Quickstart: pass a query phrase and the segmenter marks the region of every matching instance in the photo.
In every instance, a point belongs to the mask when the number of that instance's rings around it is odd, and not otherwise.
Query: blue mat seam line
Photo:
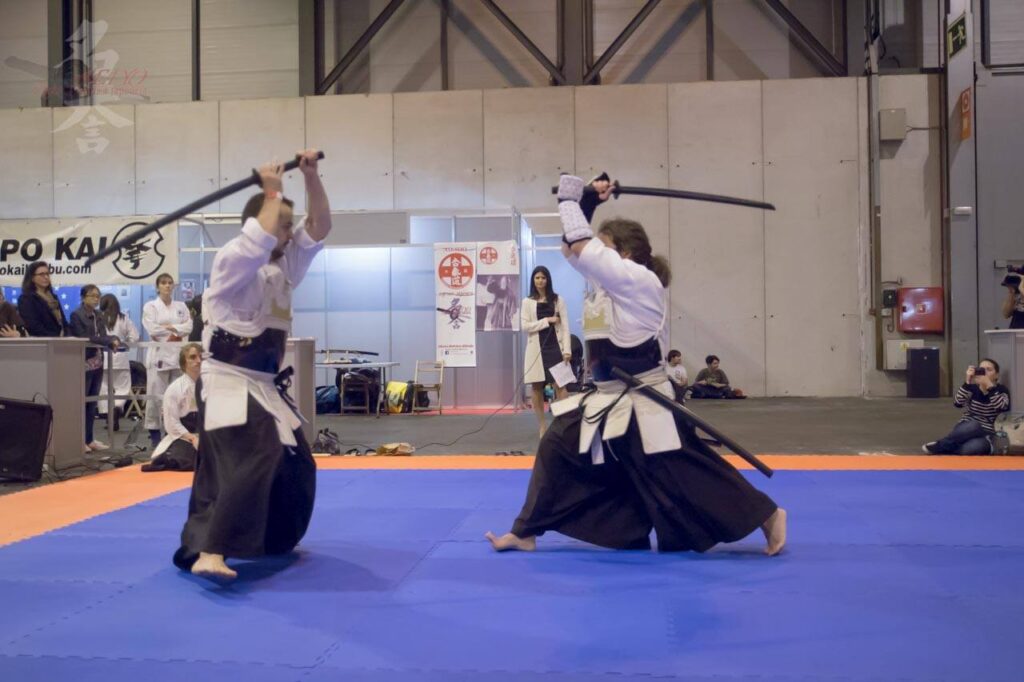
[[[26,583],[32,584],[47,583],[53,583],[59,585],[74,585],[78,584],[93,585],[102,585],[115,586],[120,585],[128,588],[137,583],[118,580],[85,579],[73,578],[38,578],[28,577],[22,578],[8,577],[0,578],[0,584],[5,583],[21,584]]]
[[[78,531],[66,528],[61,530],[49,531],[43,535],[64,537],[101,538],[134,539],[163,539],[163,535],[155,534],[131,533],[103,532],[87,531]]]
[[[442,540],[434,543],[428,551],[416,561],[402,577],[394,583],[394,589],[396,590],[400,589],[402,585],[419,567],[424,561],[431,557],[442,544],[444,544]]]
[[[52,620],[20,636],[6,642],[4,646],[10,646],[35,634],[40,633],[44,630],[62,621],[68,620],[86,612],[131,590],[133,585],[129,584],[115,591],[108,595],[88,604],[80,608],[64,614],[55,620]]]
[[[192,658],[163,658],[141,657],[107,656],[98,655],[92,656],[83,656],[71,654],[14,654],[0,653],[0,660],[20,658],[25,659],[49,659],[91,661],[119,661],[149,663],[190,663],[215,664],[225,664],[287,669],[307,673],[312,671],[312,667],[298,664],[274,663],[255,661],[242,661],[231,659],[216,660]]]

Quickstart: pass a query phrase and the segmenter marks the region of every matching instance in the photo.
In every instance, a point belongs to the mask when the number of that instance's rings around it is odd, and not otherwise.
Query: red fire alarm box
[[[919,288],[899,288],[897,296],[897,307],[899,312],[898,325],[898,330],[903,333],[944,333],[944,304],[943,289],[939,287],[921,287]]]

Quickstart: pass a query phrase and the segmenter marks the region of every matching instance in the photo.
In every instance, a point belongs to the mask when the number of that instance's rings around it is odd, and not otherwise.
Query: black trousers
[[[188,571],[201,551],[237,558],[252,558],[270,554],[284,554],[293,550],[305,533],[311,517],[315,498],[316,466],[301,428],[295,431],[297,447],[283,447],[278,435],[275,418],[248,395],[248,422],[243,425],[207,431],[203,428],[205,412],[200,379],[196,388],[199,417],[199,445],[187,519],[181,535],[181,545],[173,557],[175,565]]]
[[[102,369],[93,369],[85,371],[85,391],[87,397],[93,398],[99,395],[102,379]],[[95,401],[85,403],[85,444],[88,445],[94,441],[94,424],[98,410],[98,405]]]
[[[689,426],[677,419],[676,423],[683,445],[680,450],[649,455],[644,453],[635,417],[624,436],[605,443],[605,464],[593,465],[589,452],[578,454],[581,409],[558,417],[541,440],[523,508],[511,531],[519,537],[538,535],[550,530],[596,545],[617,549],[650,548],[649,535],[653,527],[658,539],[658,551],[705,551],[719,543],[740,540],[761,526],[778,509],[774,501],[758,490],[738,471],[701,441]]]

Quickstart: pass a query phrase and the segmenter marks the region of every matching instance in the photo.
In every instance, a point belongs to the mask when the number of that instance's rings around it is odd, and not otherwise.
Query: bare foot
[[[787,520],[787,513],[781,506],[765,523],[762,527],[767,542],[765,552],[769,556],[774,556],[780,553],[783,549],[786,542]]]
[[[507,533],[500,537],[495,536],[492,532],[488,531],[484,536],[489,540],[496,551],[518,550],[521,551],[534,551],[536,548],[536,537],[520,538],[512,533]]]
[[[237,578],[237,572],[228,567],[225,562],[223,555],[201,552],[199,557],[193,565],[191,571],[195,575],[217,581],[229,581]]]

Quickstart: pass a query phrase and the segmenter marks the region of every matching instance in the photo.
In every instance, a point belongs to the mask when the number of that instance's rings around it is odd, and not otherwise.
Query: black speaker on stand
[[[45,453],[49,440],[52,421],[52,409],[50,405],[15,399],[0,398],[0,479],[8,479],[26,481],[35,481],[41,478]]]
[[[939,361],[940,349],[936,347],[926,347],[922,348],[907,348],[907,398],[940,398],[940,365]]]

